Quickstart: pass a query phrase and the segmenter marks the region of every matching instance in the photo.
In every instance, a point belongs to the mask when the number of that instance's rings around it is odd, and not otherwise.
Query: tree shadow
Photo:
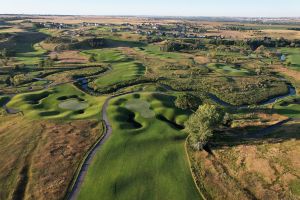
[[[229,129],[226,131],[219,131],[213,136],[209,142],[209,147],[212,149],[219,149],[241,145],[258,145],[267,143],[271,144],[280,143],[290,140],[300,140],[300,123],[290,124],[286,123],[291,120],[285,120],[274,125],[266,127],[264,126],[259,126],[243,128],[237,128]]]

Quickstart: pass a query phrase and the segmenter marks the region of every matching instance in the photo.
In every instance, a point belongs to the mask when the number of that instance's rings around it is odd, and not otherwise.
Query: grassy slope
[[[291,67],[296,70],[299,71],[300,71],[300,48],[283,48],[282,50],[281,48],[281,52],[288,55],[287,57],[287,61],[290,62],[291,62]]]
[[[275,104],[274,108],[277,113],[288,116],[288,117],[300,119],[300,98],[298,97],[290,97],[283,100],[282,100]]]
[[[111,137],[103,147],[97,154],[89,169],[81,190],[79,195],[79,199],[110,199],[190,199],[200,199],[199,195],[193,181],[184,149],[184,143],[186,135],[166,122],[154,118],[148,119],[142,118],[139,113],[135,113],[135,123],[140,123],[143,127],[140,129],[134,129],[133,123],[126,122],[131,112],[123,107],[127,104],[121,101],[132,99],[134,95],[128,95],[112,101],[108,110],[109,116],[113,129],[113,133]],[[161,114],[170,120],[178,121],[182,122],[186,116],[170,107],[171,97],[159,95],[161,100],[154,98],[152,94],[144,95],[140,98],[146,99],[150,102],[152,110],[157,114]],[[179,115],[179,118],[174,117]]]
[[[26,116],[37,119],[83,119],[92,118],[97,119],[100,112],[105,99],[105,97],[93,97],[82,92],[73,86],[69,84],[65,85],[62,85],[55,88],[37,92],[27,93],[17,95],[8,103],[8,107],[22,111]],[[84,113],[80,113],[71,110],[59,108],[59,104],[65,100],[60,100],[57,98],[65,97],[69,97],[73,95],[75,95],[89,105],[86,109],[83,109]],[[67,99],[72,99],[71,97]]]
[[[145,68],[141,63],[138,63],[133,61],[115,49],[106,49],[104,50],[92,50],[86,51],[83,53],[88,54],[94,54],[96,58],[97,61],[103,63],[111,63],[112,65],[112,71],[110,72],[106,75],[97,79],[93,82],[97,87],[103,87],[115,84],[124,81],[132,79],[144,74]]]

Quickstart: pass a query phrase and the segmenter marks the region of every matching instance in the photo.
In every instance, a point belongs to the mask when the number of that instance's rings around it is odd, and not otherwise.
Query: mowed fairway
[[[287,62],[290,62],[291,63],[291,67],[296,70],[300,71],[300,48],[285,48],[281,49],[281,51],[282,53],[287,55]]]
[[[74,86],[70,84],[65,84],[54,88],[40,91],[21,94],[16,95],[11,101],[7,104],[8,108],[13,109],[18,111],[22,111],[25,116],[36,119],[64,119],[68,120],[73,119],[99,119],[100,114],[104,101],[106,97],[104,96],[98,97],[94,97],[84,93],[79,90]]]
[[[288,116],[288,117],[293,118],[300,119],[300,97],[291,97],[284,100],[278,102],[274,107],[277,113]]]
[[[97,62],[106,64],[110,62],[112,70],[109,72],[104,76],[98,78],[92,82],[93,88],[96,86],[96,88],[104,88],[121,82],[124,81],[130,80],[138,77],[144,75],[145,71],[145,67],[142,63],[136,62],[130,58],[123,54],[119,50],[115,48],[115,49],[93,50],[84,51],[83,53],[87,55],[94,55]]]
[[[145,200],[149,199],[166,200],[188,200],[201,199],[192,177],[184,147],[186,136],[178,127],[174,122],[181,124],[186,119],[187,115],[183,112],[173,108],[174,97],[159,94],[145,93],[143,94],[132,94],[116,98],[111,101],[107,112],[113,129],[113,133],[97,154],[89,168],[78,197],[79,200],[95,199],[108,200],[120,199],[125,200],[141,199]],[[133,99],[138,100],[141,105],[142,110],[137,110],[136,106],[131,111]],[[155,112],[156,116],[148,115],[150,111]],[[144,100],[144,104],[140,102]]]

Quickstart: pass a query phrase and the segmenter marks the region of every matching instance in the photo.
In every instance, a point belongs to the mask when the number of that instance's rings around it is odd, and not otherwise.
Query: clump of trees
[[[81,49],[101,48],[107,47],[107,40],[103,38],[91,38],[81,41],[73,41],[65,42],[61,43],[55,47],[55,50],[58,51],[66,50]]]
[[[178,41],[169,41],[167,42],[161,47],[161,51],[170,52],[174,52],[182,50],[190,50],[195,49],[193,45],[191,44],[185,43]]]
[[[89,58],[89,62],[96,62],[97,61],[96,56],[95,54],[91,54]]]
[[[45,58],[47,59],[43,59],[39,62],[38,67],[42,67],[40,68],[45,67],[53,67],[54,65],[54,60],[50,58]]]
[[[6,66],[7,65],[9,60],[8,55],[6,48],[5,48],[1,50],[0,53],[0,60],[2,65]]]
[[[212,137],[216,129],[220,127],[222,124],[224,119],[225,113],[222,109],[214,105],[204,104],[198,108],[196,112],[191,115],[189,119],[185,122],[185,130],[189,135],[189,143],[191,147],[195,150],[200,150],[204,147],[208,140],[208,139]]]
[[[183,94],[179,95],[175,101],[175,106],[181,109],[185,110],[189,109],[190,110],[196,110],[200,103],[200,101],[196,96],[186,93],[187,94]]]

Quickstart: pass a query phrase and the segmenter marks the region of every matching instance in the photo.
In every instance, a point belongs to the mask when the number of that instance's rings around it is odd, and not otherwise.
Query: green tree
[[[2,51],[0,53],[0,58],[6,59],[7,57],[7,51],[5,47],[3,50],[2,48]]]
[[[38,67],[44,67],[45,65],[45,60],[43,59],[39,61]]]
[[[96,62],[96,57],[93,53],[91,56],[90,54],[89,61],[90,62]]]
[[[190,94],[183,94],[178,96],[175,102],[176,107],[177,107],[184,110],[190,109],[193,110],[197,109],[198,105],[199,107],[200,101],[197,97],[196,97]]]
[[[189,143],[194,150],[201,150],[207,142],[209,138],[213,136],[214,131],[218,128],[219,128],[223,121],[225,114],[223,110],[218,107],[214,105],[205,104],[201,106],[200,106],[194,114],[192,114],[185,124],[185,130],[189,135]]]

